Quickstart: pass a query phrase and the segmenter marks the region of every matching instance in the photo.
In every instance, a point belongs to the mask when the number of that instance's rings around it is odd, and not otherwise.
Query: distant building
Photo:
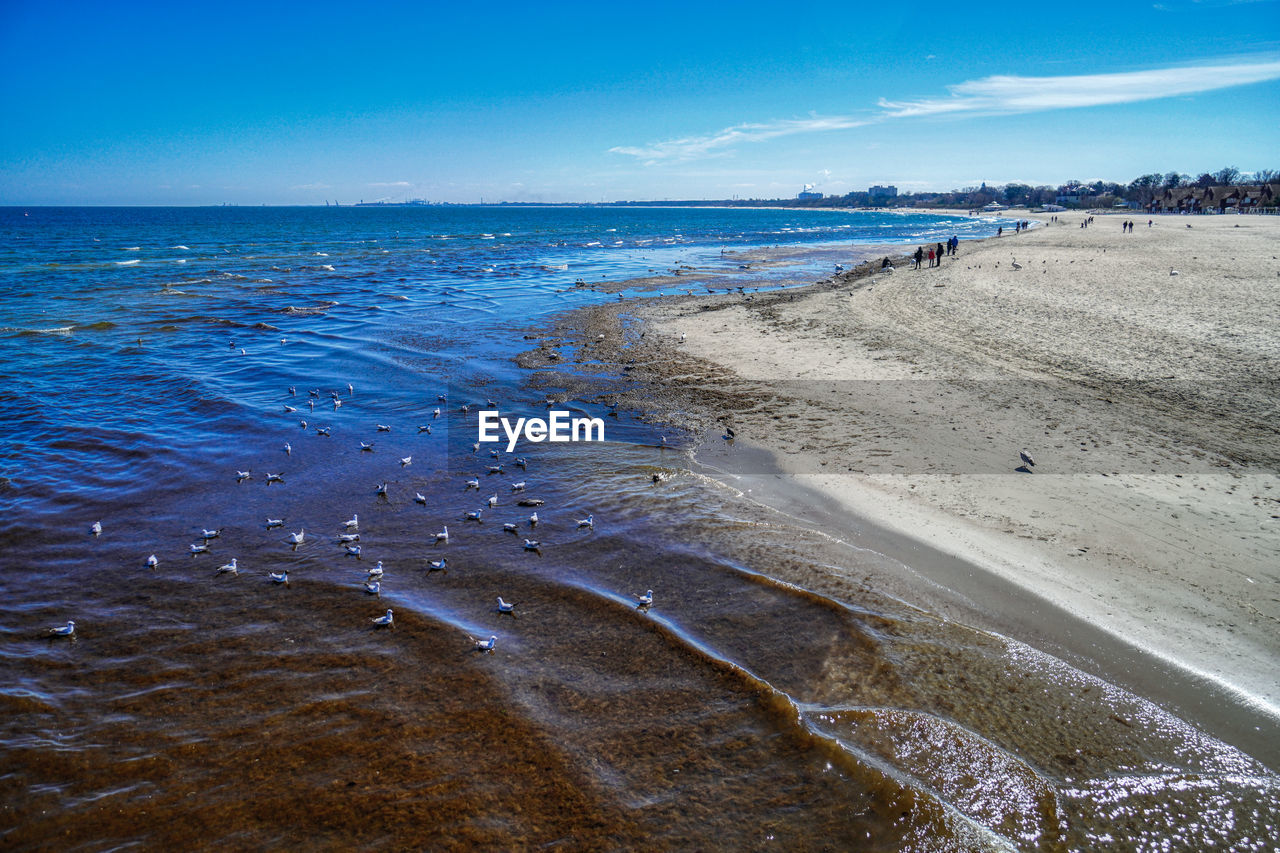
[[[878,185],[869,187],[868,194],[871,199],[881,198],[886,199],[896,198],[898,194],[898,190],[896,186],[880,186]]]
[[[813,185],[806,184],[803,189],[798,195],[798,199],[802,201],[811,200],[819,200],[823,198],[823,193],[813,191]]]

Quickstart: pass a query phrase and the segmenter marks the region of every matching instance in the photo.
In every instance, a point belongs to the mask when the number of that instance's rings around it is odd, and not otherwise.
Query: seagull
[[[202,538],[206,540],[216,538],[220,536],[221,529],[207,530],[209,529],[202,529]]]
[[[427,503],[426,498],[420,493],[415,493],[414,502],[424,505]]]
[[[443,402],[445,402],[447,399],[446,395],[442,394],[438,394],[437,397],[438,401]]]
[[[479,449],[479,445],[478,443],[474,443],[470,446],[472,447],[472,451],[473,453],[477,453]]]
[[[481,521],[482,510],[468,511],[465,516],[466,520],[473,521]]]
[[[494,650],[496,643],[496,636],[491,635],[489,639],[483,641],[470,638],[473,641],[476,651],[485,652],[491,652]]]
[[[296,396],[296,390],[294,386],[289,386],[288,391],[290,395]]]
[[[420,434],[424,432],[430,435],[432,431],[430,425],[424,425],[418,427],[418,433]]]
[[[230,563],[217,567],[216,574],[220,574],[229,573],[238,576],[238,568],[237,559],[233,558]]]
[[[448,545],[449,537],[447,526],[444,526],[441,532],[437,533],[435,537],[435,544],[442,542]]]
[[[277,482],[284,483],[282,472],[281,474],[276,474],[268,473],[266,476],[266,483],[269,484],[273,482]]]
[[[489,475],[495,474],[499,474],[503,473],[503,467],[500,465],[496,466],[488,466],[487,471]]]
[[[351,383],[347,383],[347,387],[349,394],[349,395],[353,395],[354,393],[353,385]]]
[[[353,518],[343,523],[344,528],[349,529],[358,529],[358,514],[353,514]]]
[[[369,569],[368,574],[368,580],[381,579],[384,573],[383,565],[383,561],[379,560],[376,567]]]
[[[731,439],[735,438],[735,433],[732,427],[726,427],[726,438]]]
[[[335,397],[332,402],[333,402],[333,408],[336,412],[336,410],[343,405],[342,401]]]
[[[526,487],[525,481],[518,481],[520,482],[513,483],[511,487],[511,492],[524,491]]]
[[[407,456],[409,457],[404,457],[400,459],[400,463],[401,467],[404,467],[410,465],[412,461],[412,456]]]
[[[515,604],[504,601],[502,597],[498,595],[497,600],[497,608],[499,613],[513,613]]]
[[[524,550],[533,551],[539,551],[540,547],[540,541],[525,539],[523,544]]]
[[[441,558],[440,560],[428,562],[428,573],[436,571],[447,571],[447,558]]]
[[[380,596],[380,582],[375,580],[364,584],[364,587],[367,593]]]
[[[372,452],[374,449],[372,443],[361,442],[361,452]]]
[[[653,590],[649,589],[644,595],[636,595],[635,597],[638,601],[637,608],[649,608],[653,603]]]
[[[237,471],[237,481],[240,482],[251,478],[251,471]]]
[[[269,577],[275,584],[282,584],[288,587],[289,585],[288,571],[287,570],[278,573],[274,572],[269,573]]]
[[[308,426],[307,421],[303,420],[300,420],[299,423],[301,429],[305,430]]]
[[[283,448],[287,455],[291,455],[292,448],[290,443],[286,442]]]
[[[377,432],[389,432],[391,428],[389,425],[377,424],[376,429]]]
[[[283,408],[286,413],[294,413],[297,411],[295,407],[288,405],[284,405]]]
[[[517,533],[518,529],[517,525],[513,523],[504,523],[503,528],[505,532],[513,533],[513,534]]]
[[[345,551],[348,556],[353,556],[358,559],[362,559],[361,554],[361,546],[357,544],[355,545],[349,545],[345,546]]]
[[[318,427],[316,430],[316,434],[319,436],[323,436],[327,437],[331,436],[331,427]]]
[[[273,519],[268,517],[266,520],[266,528],[270,529],[278,527],[282,527],[284,523],[282,519]]]
[[[102,531],[102,526],[100,521],[97,521],[92,524],[90,529],[92,534],[95,536],[101,535]]]
[[[439,408],[435,408],[433,411],[433,418],[439,418],[441,413]]]
[[[474,488],[478,490],[480,485],[478,478],[474,478],[466,481],[465,485],[467,489]]]
[[[303,544],[305,537],[305,528],[298,530],[298,532],[289,534],[289,542],[296,547],[298,545]]]
[[[585,519],[578,520],[577,525],[578,528],[584,528],[594,529],[593,515],[590,515]]]
[[[146,562],[147,568],[154,570],[158,567],[158,558],[154,555],[149,556]]]
[[[343,544],[355,542],[360,542],[360,533],[353,533],[351,534],[339,534],[338,541]]]
[[[69,620],[65,626],[58,626],[49,628],[47,633],[51,636],[61,636],[70,637],[74,636],[75,630],[75,622]]]
[[[488,498],[488,506],[492,508],[497,506],[498,502],[498,497],[496,493]]]
[[[375,490],[375,495],[386,497],[387,495],[387,482],[383,482],[376,485]]]
[[[1180,275],[1180,271],[1179,271],[1175,269],[1171,268],[1169,275],[1171,276],[1175,276]]]
[[[524,470],[527,470],[527,460],[521,457],[516,459],[514,464],[518,467]]]
[[[1017,263],[1015,260],[1011,262],[1011,265],[1014,270],[1020,270],[1023,268],[1021,264]]]
[[[465,414],[469,413],[470,408],[469,405],[464,404],[460,408],[461,413]]]
[[[529,522],[532,527],[536,527],[539,521],[537,512],[535,511],[529,518]]]
[[[201,543],[195,543],[190,546],[190,553],[194,556],[199,554],[208,552],[208,548],[207,544]]]
[[[1026,450],[1020,450],[1019,456],[1024,465],[1029,468],[1035,466],[1035,463],[1031,455]]]
[[[372,618],[370,622],[377,627],[393,627],[393,611],[388,608],[384,616]]]
[[[500,452],[497,450],[493,450],[491,451],[490,452],[490,456],[495,459],[500,457]]]

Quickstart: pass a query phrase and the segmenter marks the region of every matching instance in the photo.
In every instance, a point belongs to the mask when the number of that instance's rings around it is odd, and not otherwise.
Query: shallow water
[[[1138,698],[1014,642],[938,619],[863,583],[879,557],[808,532],[693,471],[685,449],[662,449],[653,426],[590,399],[560,406],[605,420],[607,443],[521,446],[528,468],[475,451],[476,405],[493,398],[505,415],[544,413],[544,398],[510,362],[531,323],[604,297],[573,282],[635,278],[679,264],[739,271],[721,248],[950,233],[937,217],[865,221],[834,211],[647,211],[600,209],[109,210],[3,211],[0,556],[7,607],[0,625],[0,797],[4,846],[14,849],[202,846],[691,848],[996,849],[1270,849],[1280,811],[1278,780],[1255,761]],[[362,554],[350,557],[336,538],[356,513]],[[45,628],[76,619],[76,640],[45,638]],[[377,561],[386,569],[377,597],[362,586]],[[207,554],[190,555],[203,529],[217,529]],[[535,529],[520,497],[544,500]],[[498,637],[494,653],[476,652],[471,638]],[[391,608],[396,627],[382,630],[369,621]],[[514,615],[497,613],[496,596],[517,603]],[[651,588],[654,606],[639,608],[635,596]],[[233,556],[241,574],[214,575]],[[266,576],[288,569],[287,588]]]

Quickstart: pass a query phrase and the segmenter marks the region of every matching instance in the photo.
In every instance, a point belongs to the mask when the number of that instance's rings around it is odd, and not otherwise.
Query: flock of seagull
[[[342,532],[337,534],[336,541],[348,556],[362,558],[358,513],[342,524]],[[537,528],[540,520],[536,509],[546,503],[541,499],[523,496],[528,482],[521,480],[510,484],[510,494],[521,495],[516,502],[518,506],[535,508],[526,521],[531,531]],[[222,528],[200,528],[199,540],[190,546],[189,553],[193,558],[209,552],[210,542],[221,537]],[[380,597],[385,569],[380,559],[374,568],[369,569],[361,586],[366,593]],[[521,537],[518,523],[507,522],[503,524],[504,532],[515,534],[523,540],[523,550],[541,553],[542,541]],[[486,499],[486,507],[464,513],[464,522],[482,522],[483,511],[499,506],[499,496],[496,491]],[[76,638],[76,622],[69,621],[64,625],[48,628],[48,636]],[[374,628],[394,628],[394,612],[389,607],[383,615],[369,619]],[[494,652],[498,636],[492,635],[487,639],[470,638],[477,652]],[[230,561],[217,567],[213,574],[239,576],[242,568],[234,556]],[[305,527],[289,533],[285,540],[295,551],[308,540]],[[649,589],[643,595],[633,594],[638,609],[646,611],[653,605],[653,590]],[[277,572],[268,570],[267,577],[275,584],[290,587],[288,569]],[[496,613],[515,616],[515,604],[498,595]],[[428,559],[426,569],[428,575],[437,571],[447,572],[447,557],[436,560]],[[433,537],[432,546],[449,545],[449,530],[447,524]],[[594,514],[588,514],[586,518],[577,520],[576,530],[595,531]],[[284,527],[284,519],[267,517],[264,526],[269,530]],[[285,482],[283,473],[265,473],[266,485]],[[236,470],[236,482],[241,483],[254,477],[252,470]],[[161,562],[156,554],[151,554],[145,561],[147,569],[156,570]],[[479,476],[464,481],[464,490],[480,490]],[[375,496],[387,497],[388,483],[379,481],[375,488]],[[94,538],[103,534],[102,521],[96,521],[89,528]],[[503,464],[488,465],[488,474],[504,474]],[[514,461],[516,467],[527,471],[528,459],[518,456]],[[373,442],[360,441],[360,452],[373,452]],[[337,392],[330,392],[335,411],[343,404]],[[320,393],[318,389],[308,392],[312,411]],[[331,436],[331,426],[314,429],[317,436]],[[414,496],[414,502],[425,506],[427,498],[418,491]],[[402,468],[412,464],[412,455],[398,459]],[[419,426],[418,434],[432,434],[431,425]],[[391,432],[390,425],[376,424],[376,432]],[[292,457],[292,445],[287,442],[282,446],[286,455]],[[433,420],[442,416],[441,408],[437,405],[432,414]],[[296,412],[297,406],[284,405],[285,414]],[[458,410],[465,416],[472,406],[464,405]],[[292,397],[297,395],[296,387],[290,386],[287,392]],[[446,394],[437,397],[441,405],[447,402]],[[491,457],[500,459],[500,451],[492,450]],[[498,404],[489,399],[487,405],[494,409]],[[306,431],[308,424],[304,419],[299,425]],[[354,394],[354,387],[348,383],[348,394]],[[477,453],[480,445],[472,444],[472,452]]]

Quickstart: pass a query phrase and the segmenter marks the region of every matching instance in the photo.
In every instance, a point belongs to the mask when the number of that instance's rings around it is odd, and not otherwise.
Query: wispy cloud
[[[415,186],[410,182],[406,181],[397,181],[393,182],[372,182],[366,185],[371,188],[408,188]]]
[[[768,123],[749,123],[727,128],[715,134],[697,137],[689,137],[637,147],[621,146],[610,149],[610,153],[632,155],[650,164],[662,162],[680,162],[725,154],[725,149],[740,143],[764,141],[784,136],[853,128],[866,125],[876,120],[863,117],[845,116],[824,117],[815,116],[805,119],[782,120]]]
[[[648,165],[679,162],[725,155],[732,146],[794,135],[850,129],[898,119],[932,116],[992,115],[1111,105],[1200,93],[1225,88],[1280,79],[1280,61],[1268,60],[1227,64],[1192,66],[1106,74],[1047,77],[995,76],[948,86],[949,95],[897,102],[882,98],[878,102],[879,112],[858,115],[824,116],[737,125],[709,135],[687,137],[639,146],[621,146],[610,149],[610,153],[634,156]]]

